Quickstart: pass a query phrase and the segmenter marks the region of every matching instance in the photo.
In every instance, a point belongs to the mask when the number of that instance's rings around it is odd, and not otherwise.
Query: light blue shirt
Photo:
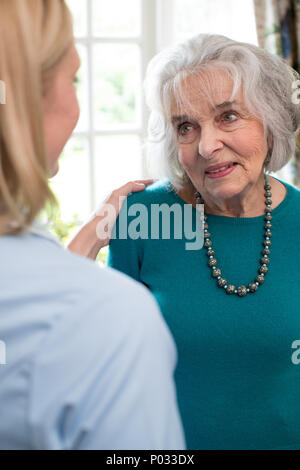
[[[0,365],[0,449],[183,449],[185,444],[177,406],[173,375],[177,358],[174,342],[153,297],[145,288],[126,276],[110,268],[101,268],[91,261],[66,251],[35,223],[32,231],[16,236],[0,236],[0,339],[6,347],[6,365]]]

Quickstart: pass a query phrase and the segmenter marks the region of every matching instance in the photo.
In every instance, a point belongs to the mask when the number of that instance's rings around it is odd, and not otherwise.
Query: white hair
[[[239,89],[243,85],[245,104],[249,112],[261,120],[269,149],[264,165],[265,171],[272,172],[280,170],[292,157],[295,151],[297,133],[300,122],[300,108],[292,101],[293,85],[300,77],[298,73],[284,62],[284,60],[254,45],[235,41],[224,36],[208,34],[200,34],[159,53],[149,63],[144,84],[147,103],[151,111],[148,128],[147,155],[148,169],[152,177],[167,177],[176,188],[181,189],[188,178],[178,159],[175,135],[171,121],[171,105],[172,99],[180,100],[182,82],[189,76],[221,67],[233,81],[232,100]],[[210,95],[209,89],[205,94]]]

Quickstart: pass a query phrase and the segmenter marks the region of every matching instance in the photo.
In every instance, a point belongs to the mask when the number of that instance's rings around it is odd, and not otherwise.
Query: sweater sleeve
[[[118,217],[112,233],[112,238],[109,247],[107,261],[107,266],[108,266],[124,273],[136,280],[140,282],[140,270],[142,259],[142,251],[140,243],[141,239],[132,239],[128,234],[128,224],[127,217],[125,220],[124,214],[127,209],[127,205],[122,207],[119,217]],[[123,226],[121,230],[123,235],[120,235],[120,221]],[[129,216],[129,222],[131,219]]]

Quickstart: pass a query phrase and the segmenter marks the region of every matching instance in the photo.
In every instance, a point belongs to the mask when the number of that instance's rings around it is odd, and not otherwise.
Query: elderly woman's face
[[[244,190],[256,184],[262,174],[263,165],[268,149],[264,137],[262,123],[247,111],[244,105],[241,89],[237,94],[232,104],[229,103],[233,85],[232,81],[219,71],[213,73],[213,82],[209,76],[215,110],[211,105],[209,101],[201,91],[200,81],[198,76],[190,76],[185,82],[183,91],[187,99],[187,106],[172,105],[172,120],[176,136],[179,160],[192,182],[195,188],[201,192],[202,196],[212,200],[228,199],[243,194]],[[229,165],[225,170],[218,172],[213,172],[214,166],[219,164],[223,167]]]

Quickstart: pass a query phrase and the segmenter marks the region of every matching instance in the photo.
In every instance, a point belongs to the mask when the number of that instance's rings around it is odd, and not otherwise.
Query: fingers
[[[132,182],[137,183],[142,183],[146,185],[152,184],[155,181],[152,179],[144,179],[142,180],[136,180]]]
[[[101,247],[102,247],[110,243],[111,232],[124,201],[129,194],[132,193],[144,190],[148,185],[153,183],[154,179],[146,179],[140,180],[131,181],[110,193],[101,205],[95,212],[90,226],[94,226],[95,222],[97,225],[97,235],[101,242]],[[102,222],[105,224],[102,228]]]
[[[103,204],[112,204],[116,207],[118,207],[120,198],[125,198],[131,193],[138,192],[143,190],[149,185],[155,181],[152,179],[146,179],[142,180],[137,180],[131,181],[116,189],[111,192],[104,200],[101,204],[100,208],[96,210],[97,214]]]
[[[110,240],[111,232],[124,201],[129,194],[132,193],[144,190],[148,185],[153,183],[155,181],[152,179],[145,179],[143,180],[139,180],[131,181],[127,183],[119,188],[112,191],[102,203],[100,207],[94,212],[92,223],[97,223],[97,236],[101,239],[101,247],[102,247],[108,244]],[[104,228],[98,224],[101,224],[104,219],[106,226],[105,224]],[[100,232],[102,237],[99,237]]]
[[[118,197],[122,196],[125,197],[129,195],[129,194],[133,192],[137,192],[143,190],[147,186],[153,183],[155,181],[152,179],[147,179],[143,180],[139,180],[131,181],[127,183],[119,188],[113,191],[113,193],[114,197]]]

